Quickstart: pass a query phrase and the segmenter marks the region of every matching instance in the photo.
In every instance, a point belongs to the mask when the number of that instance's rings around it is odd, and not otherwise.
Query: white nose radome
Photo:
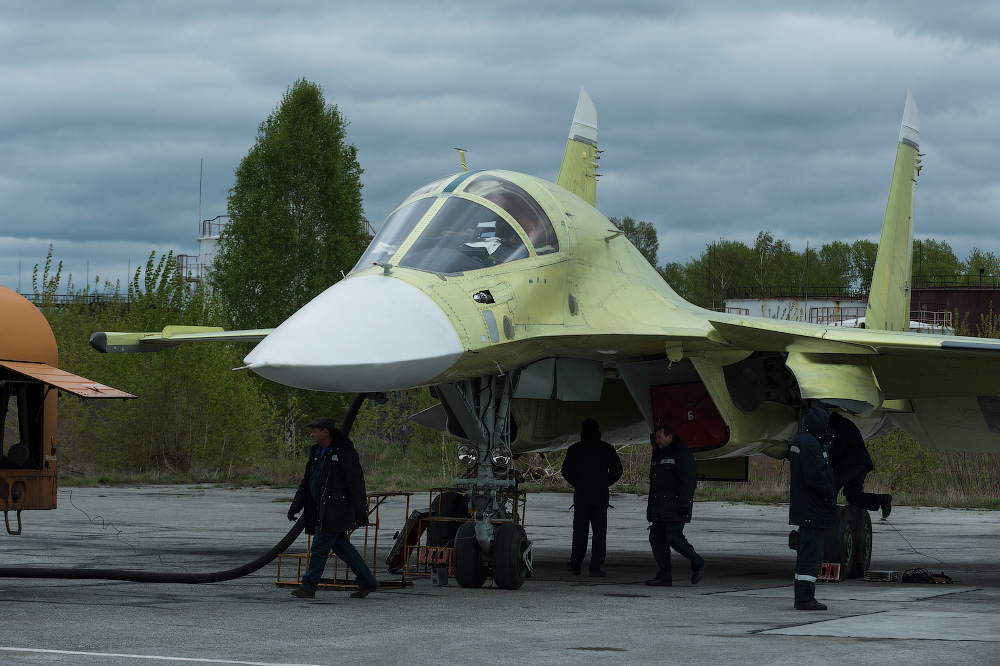
[[[312,390],[336,392],[365,392],[397,390],[421,386],[448,369],[461,354],[462,346],[453,326],[432,299],[414,287],[392,277],[373,275],[345,279],[327,289],[287,319],[253,349],[245,359],[248,367],[266,378],[285,385]]]

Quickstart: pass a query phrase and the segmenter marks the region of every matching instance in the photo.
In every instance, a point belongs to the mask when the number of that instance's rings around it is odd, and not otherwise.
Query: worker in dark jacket
[[[821,568],[824,543],[824,530],[836,525],[836,488],[826,446],[830,439],[830,434],[827,429],[829,417],[823,408],[816,406],[808,410],[803,419],[802,431],[796,436],[789,450],[790,470],[790,506],[789,523],[799,526],[798,552],[796,561],[794,595],[795,599],[794,608],[798,610],[826,610],[826,606],[815,599],[815,584]]]
[[[353,598],[363,598],[380,587],[361,555],[350,541],[348,533],[360,526],[368,526],[367,499],[364,477],[358,454],[351,441],[344,436],[330,417],[319,417],[308,424],[315,444],[310,451],[304,474],[287,514],[289,520],[294,521],[298,512],[304,509],[305,533],[313,535],[308,566],[300,587],[291,592],[298,598],[314,598],[331,549],[354,573],[359,590],[349,594]]]
[[[670,426],[661,425],[656,428],[653,435],[653,450],[651,460],[647,519],[651,522],[649,538],[654,557],[659,568],[655,577],[646,581],[649,586],[672,586],[672,577],[670,555],[671,548],[690,561],[692,573],[691,582],[696,585],[704,576],[705,561],[686,539],[683,533],[684,525],[691,521],[694,494],[697,483],[695,461],[692,454]]]
[[[863,491],[865,477],[875,467],[859,430],[854,423],[839,413],[835,412],[829,417],[829,427],[834,437],[828,449],[835,480],[835,485],[838,491],[842,488],[847,503],[871,511],[881,510],[883,519],[888,517],[892,507],[890,494],[867,493]]]
[[[620,458],[612,445],[601,440],[602,434],[596,421],[587,418],[582,425],[579,442],[569,447],[561,470],[564,478],[574,488],[573,503],[574,513],[571,555],[567,568],[573,574],[579,575],[587,548],[588,532],[593,529],[592,551],[589,566],[589,576],[594,577],[603,577],[607,574],[601,569],[606,557],[607,517],[610,495],[609,488],[621,478],[623,470]]]

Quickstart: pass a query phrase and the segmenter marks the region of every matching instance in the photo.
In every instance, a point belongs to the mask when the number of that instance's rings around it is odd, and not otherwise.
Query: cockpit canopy
[[[494,173],[466,173],[433,182],[417,190],[386,220],[353,270],[389,262],[416,230],[417,234],[401,258],[397,258],[397,266],[446,274],[459,273],[493,266],[528,257],[532,254],[543,255],[558,251],[559,245],[552,223],[536,200],[517,184]]]

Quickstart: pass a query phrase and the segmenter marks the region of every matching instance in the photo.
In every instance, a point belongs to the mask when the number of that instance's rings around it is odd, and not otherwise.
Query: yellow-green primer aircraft
[[[908,333],[914,191],[919,169],[917,108],[908,93],[864,330],[734,315],[705,310],[681,299],[617,228],[595,209],[598,157],[595,106],[582,90],[556,183],[502,169],[464,172],[443,177],[410,194],[389,216],[352,272],[273,330],[236,332],[170,327],[159,333],[96,333],[91,343],[101,351],[152,351],[186,341],[263,339],[246,358],[248,368],[279,383],[312,390],[367,393],[431,386],[442,403],[418,418],[464,441],[459,454],[475,471],[458,483],[466,488],[476,520],[462,527],[455,551],[456,578],[465,586],[482,585],[488,567],[501,587],[518,588],[530,571],[530,543],[498,499],[498,491],[515,486],[511,454],[556,449],[576,440],[583,418],[597,418],[607,442],[624,443],[645,440],[655,423],[670,423],[696,455],[703,479],[745,475],[746,455],[785,456],[806,408],[815,401],[844,411],[870,438],[895,424],[932,448],[998,451],[1000,443],[1000,343],[983,339]],[[871,528],[867,513],[846,527],[858,534],[858,557],[870,558]]]

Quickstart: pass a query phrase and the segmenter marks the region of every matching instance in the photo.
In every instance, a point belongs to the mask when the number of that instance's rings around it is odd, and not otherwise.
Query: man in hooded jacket
[[[609,488],[621,478],[623,470],[618,453],[612,445],[601,440],[602,433],[596,420],[586,419],[582,424],[580,441],[569,447],[561,471],[564,478],[574,489],[574,513],[571,555],[567,568],[573,574],[580,574],[583,560],[587,550],[588,532],[593,529],[592,551],[589,567],[590,577],[603,577],[607,574],[602,569],[606,556],[607,518],[610,496]]]
[[[829,416],[829,428],[833,436],[829,449],[830,460],[833,470],[837,490],[843,488],[844,495],[848,504],[860,507],[868,511],[881,511],[883,519],[888,517],[892,509],[891,495],[864,492],[864,480],[868,473],[875,468],[858,427],[851,421],[839,413],[835,412]]]
[[[313,536],[308,567],[300,587],[291,592],[298,598],[314,598],[331,549],[354,573],[359,590],[349,594],[353,598],[363,598],[380,587],[363,558],[350,541],[348,533],[358,527],[368,525],[366,491],[363,470],[352,442],[341,433],[333,419],[321,416],[306,425],[312,429],[310,435],[315,443],[310,451],[304,474],[287,514],[289,520],[294,521],[298,512],[304,509],[305,532]]]
[[[684,524],[691,521],[694,494],[697,485],[695,458],[670,426],[660,425],[654,430],[652,442],[653,446],[650,470],[650,484],[647,511],[647,518],[651,523],[649,530],[649,540],[658,568],[657,576],[646,581],[647,586],[672,586],[672,576],[670,556],[671,548],[690,561],[692,573],[691,582],[695,585],[703,579],[705,561],[683,535]]]
[[[799,525],[798,551],[796,561],[794,593],[794,608],[798,610],[826,610],[827,606],[815,600],[815,584],[821,568],[824,543],[824,531],[836,525],[836,489],[833,472],[827,450],[831,435],[828,430],[828,415],[822,407],[814,406],[807,411],[803,418],[802,430],[795,438],[789,450],[790,472],[790,503],[789,524]]]

